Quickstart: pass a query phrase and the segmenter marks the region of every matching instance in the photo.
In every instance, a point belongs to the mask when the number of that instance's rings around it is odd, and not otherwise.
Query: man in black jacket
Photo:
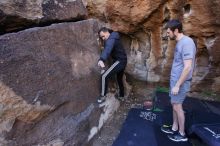
[[[117,77],[117,81],[119,88],[119,98],[124,97],[124,93],[123,76],[124,72],[127,62],[127,56],[124,48],[121,42],[120,37],[118,32],[114,32],[109,29],[105,27],[103,27],[99,30],[98,34],[100,38],[104,41],[104,49],[101,54],[98,62],[98,66],[99,66],[102,68],[106,67],[105,66],[105,61],[111,56],[113,63],[103,74],[102,72],[101,85],[101,94],[98,100],[98,103],[103,103],[101,102],[105,101],[105,96],[107,92],[108,84],[108,80],[110,76],[116,75]]]

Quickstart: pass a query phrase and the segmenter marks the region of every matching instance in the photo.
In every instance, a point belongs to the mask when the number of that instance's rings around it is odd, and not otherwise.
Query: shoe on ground
[[[164,125],[161,127],[161,131],[168,134],[174,134],[178,132],[173,130],[172,129],[172,125]]]
[[[182,135],[178,132],[179,133],[171,134],[173,135],[168,135],[168,138],[173,141],[178,142],[184,142],[188,141],[188,139],[185,134],[184,136]]]
[[[104,102],[105,102],[106,97],[104,96],[100,96],[97,100],[98,103],[100,104]]]

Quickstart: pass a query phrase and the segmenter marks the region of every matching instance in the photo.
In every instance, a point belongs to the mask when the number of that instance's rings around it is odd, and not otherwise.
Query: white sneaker
[[[106,97],[104,96],[100,96],[97,100],[98,103],[100,104],[104,102],[105,102]]]

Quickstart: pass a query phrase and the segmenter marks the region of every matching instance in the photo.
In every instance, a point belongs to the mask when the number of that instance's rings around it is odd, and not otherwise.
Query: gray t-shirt
[[[184,60],[191,59],[193,64],[190,72],[186,80],[190,80],[192,77],[192,75],[194,67],[195,61],[196,47],[194,41],[189,37],[184,35],[177,43],[176,45],[174,57],[172,66],[170,79],[174,81],[177,81],[179,79],[184,67]]]

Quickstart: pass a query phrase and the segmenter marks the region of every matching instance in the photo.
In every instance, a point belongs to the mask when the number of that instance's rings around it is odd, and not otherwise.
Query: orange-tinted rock
[[[201,88],[207,85],[205,88],[210,89],[213,82],[214,82],[215,78],[220,76],[219,68],[220,68],[220,23],[220,4],[218,0],[209,1],[205,0],[193,1],[186,0],[176,1],[167,1],[159,0],[155,1],[143,0],[133,0],[129,1],[123,0],[108,0],[93,6],[88,0],[89,14],[93,13],[89,16],[92,17],[101,18],[97,15],[99,10],[93,8],[102,7],[102,15],[105,16],[105,21],[110,25],[112,29],[127,34],[130,38],[124,43],[130,43],[128,47],[129,61],[127,72],[135,78],[146,81],[153,82],[168,82],[173,56],[173,50],[175,46],[175,41],[168,41],[163,39],[166,34],[166,30],[164,30],[164,26],[169,19],[180,19],[183,23],[184,33],[194,39],[198,46],[197,53],[197,59],[193,82],[193,90],[202,90]],[[137,36],[142,32],[142,37]]]
[[[87,142],[87,138],[89,134],[91,126],[95,125],[100,113],[93,104],[99,94],[99,72],[97,66],[97,61],[99,57],[98,46],[96,35],[98,27],[98,23],[94,19],[73,23],[61,23],[41,28],[41,27],[29,29],[16,33],[12,33],[0,36],[0,96],[1,105],[0,106],[1,113],[0,122],[0,133],[2,138],[2,133],[8,134],[8,139],[16,139],[17,145],[36,145],[44,143],[48,143],[54,139],[52,138],[62,136],[62,140],[69,145],[73,143],[80,143]]]

